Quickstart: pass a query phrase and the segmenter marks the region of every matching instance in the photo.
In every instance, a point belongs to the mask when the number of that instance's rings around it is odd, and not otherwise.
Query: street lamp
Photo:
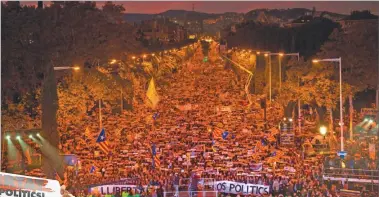
[[[340,56],[339,58],[323,59],[317,60],[319,59],[312,60],[313,63],[324,62],[338,62],[339,64],[339,80],[340,98],[340,123],[341,141],[341,151],[344,151],[344,144],[343,137],[344,139],[343,132],[343,110],[343,106],[342,89],[342,61]],[[349,134],[352,135],[352,133]]]
[[[110,64],[114,64],[118,61],[116,59],[112,59],[110,62]]]
[[[264,56],[267,57],[268,57],[269,65],[269,100],[271,104],[272,98],[272,91],[271,76],[271,53],[269,52],[267,53],[265,53]]]
[[[66,70],[71,69],[76,71],[81,69],[79,68],[81,67],[76,66],[72,67],[54,67],[54,70]]]
[[[327,128],[325,126],[321,126],[319,130],[320,130],[320,134],[325,137],[325,136],[327,132]]]
[[[286,56],[297,56],[298,62],[299,60],[299,53],[270,53],[267,55],[278,55],[279,59],[278,57],[279,69],[279,92],[281,92],[282,80],[282,73],[281,66],[282,68],[281,63],[281,57]]]

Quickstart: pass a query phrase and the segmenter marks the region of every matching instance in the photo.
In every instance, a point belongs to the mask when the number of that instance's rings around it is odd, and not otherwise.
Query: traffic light
[[[208,56],[204,57],[203,62],[207,62],[208,61],[208,57],[206,57]]]

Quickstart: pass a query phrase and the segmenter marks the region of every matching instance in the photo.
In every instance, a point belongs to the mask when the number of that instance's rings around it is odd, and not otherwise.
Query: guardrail
[[[329,179],[334,180],[347,180],[350,182],[374,183],[376,184],[379,183],[379,170],[374,170],[356,169],[336,168],[326,168],[324,169],[323,170],[323,176],[325,180]]]
[[[215,180],[214,178],[201,178],[200,177],[199,182],[203,182],[204,184],[205,185],[209,185],[207,186],[212,185],[213,187]],[[190,178],[183,178],[182,177],[180,186],[187,186],[190,182]]]

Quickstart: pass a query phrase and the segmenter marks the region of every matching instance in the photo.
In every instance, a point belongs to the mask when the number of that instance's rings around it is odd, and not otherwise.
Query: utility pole
[[[99,120],[100,132],[102,129],[102,116],[101,112],[102,110],[101,103],[101,99],[99,99]]]
[[[121,104],[121,114],[122,114],[124,106],[123,108],[123,91],[121,87],[121,98],[120,102],[121,100],[120,106]]]
[[[271,76],[272,78],[271,62],[271,55],[268,56],[269,60],[268,58],[269,64],[269,100],[271,106],[272,96],[272,81]]]

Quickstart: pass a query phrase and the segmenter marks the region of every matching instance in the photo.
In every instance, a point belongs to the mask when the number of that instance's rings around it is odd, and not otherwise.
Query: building
[[[367,11],[354,11],[348,16],[343,19],[338,21],[342,28],[348,28],[352,26],[353,25],[363,24],[364,25],[378,25],[378,16],[371,14],[370,11],[366,10]]]
[[[341,27],[345,29],[350,27],[354,25],[361,24],[369,25],[373,25],[377,26],[378,24],[378,19],[364,19],[360,20],[341,20],[337,22],[341,25]]]
[[[304,15],[299,18],[294,20],[289,23],[284,24],[283,26],[286,27],[290,28],[295,27],[301,26],[310,22],[316,19],[316,18],[311,15]]]
[[[140,25],[137,25],[138,32],[137,34],[137,38],[149,45],[160,43],[163,44],[167,44],[171,43],[180,42],[186,39],[187,39],[187,30],[182,26],[174,22],[172,22],[163,17],[155,19],[142,21]]]
[[[185,26],[184,24],[184,28],[188,30],[189,33],[199,35],[203,33],[203,20],[193,20],[189,21],[190,20],[186,21]]]

